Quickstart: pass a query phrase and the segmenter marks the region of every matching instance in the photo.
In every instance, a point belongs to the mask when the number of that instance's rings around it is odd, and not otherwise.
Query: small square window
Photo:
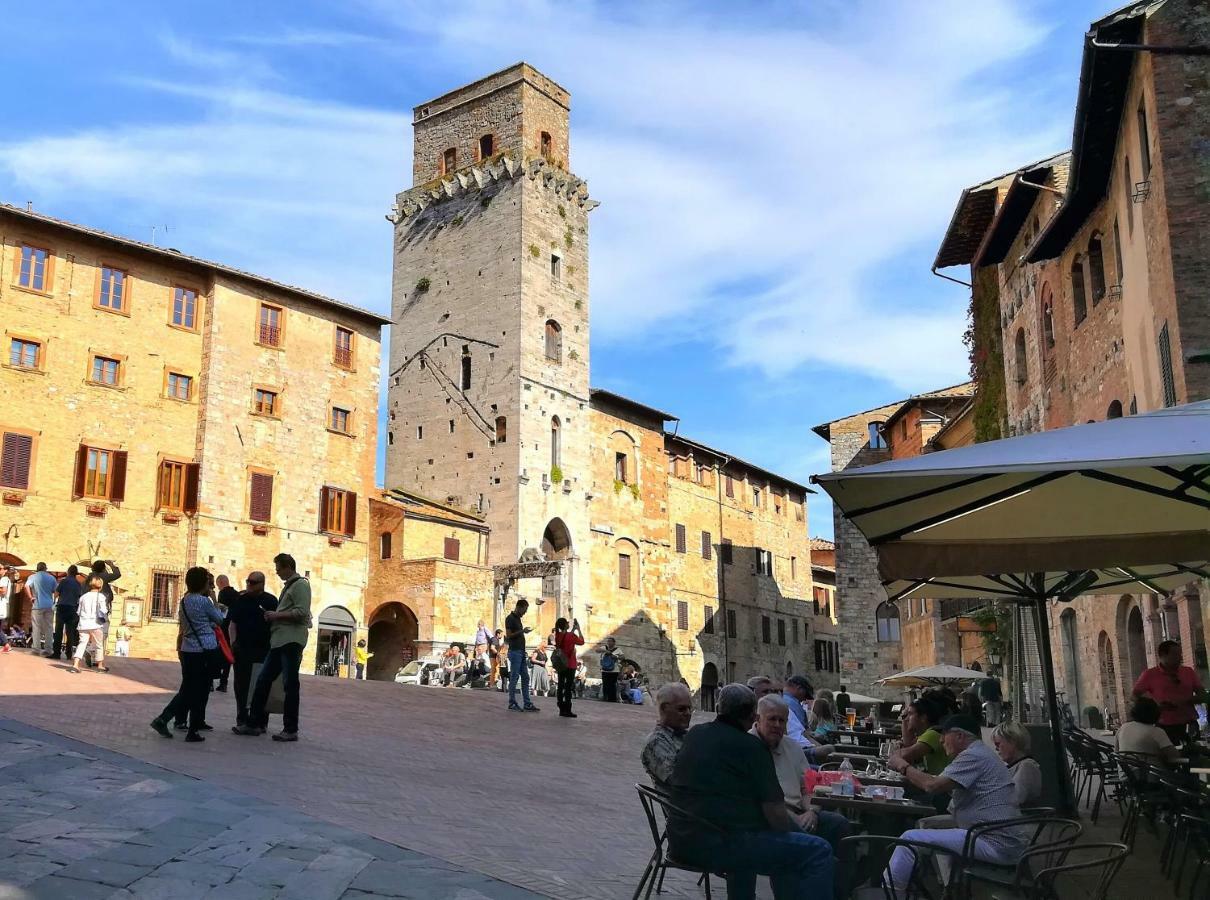
[[[127,273],[123,270],[108,266],[102,266],[101,270],[97,303],[97,307],[123,313],[126,309],[126,299],[128,279]]]
[[[331,414],[330,426],[332,430],[345,434],[349,434],[350,424],[350,411],[337,407],[332,407]]]
[[[120,385],[121,365],[119,360],[98,355],[93,355],[91,367],[90,379],[93,383],[111,386],[116,386]]]
[[[197,314],[197,292],[189,288],[177,286],[174,290],[174,295],[171,321],[173,325],[190,330],[195,330],[197,326],[196,318]]]
[[[166,395],[170,398],[185,401],[192,400],[193,377],[177,372],[168,372],[166,386]]]
[[[264,389],[255,388],[253,397],[253,412],[260,415],[277,417],[280,411],[279,396],[277,392]]]
[[[40,369],[42,353],[42,345],[37,341],[13,337],[10,344],[10,366],[29,369]]]

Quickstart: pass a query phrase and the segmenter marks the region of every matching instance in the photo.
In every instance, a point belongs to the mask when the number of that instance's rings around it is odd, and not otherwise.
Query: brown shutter
[[[73,499],[79,499],[83,497],[84,493],[87,468],[87,459],[88,449],[86,445],[82,444],[77,448],[75,471],[73,483]]]
[[[703,531],[701,537],[701,552],[704,560],[710,560],[712,557],[712,538],[710,532]]]
[[[252,521],[267,522],[271,521],[273,482],[273,475],[261,473],[252,473],[250,480],[250,494],[249,517]]]
[[[6,432],[3,436],[3,445],[0,454],[0,485],[10,488],[28,490],[30,466],[32,453],[32,436]]]
[[[675,529],[676,545],[676,552],[681,553],[686,553],[686,527],[682,524],[677,524]]]
[[[453,561],[458,561],[460,554],[460,543],[458,539],[448,537],[444,539],[444,558]]]
[[[330,530],[327,519],[329,506],[329,495],[330,489],[325,486],[321,487],[320,496],[319,521],[318,527],[320,532],[325,532]]]
[[[355,536],[356,528],[357,494],[353,492],[345,492],[345,519],[346,527],[343,532],[350,537]]]
[[[110,494],[109,499],[113,502],[120,502],[124,500],[126,483],[127,465],[127,451],[111,451],[111,469]]]
[[[631,557],[627,554],[619,554],[618,559],[618,577],[620,589],[631,589]]]
[[[195,463],[185,465],[185,482],[184,487],[183,510],[186,514],[195,514],[198,510],[200,465]]]

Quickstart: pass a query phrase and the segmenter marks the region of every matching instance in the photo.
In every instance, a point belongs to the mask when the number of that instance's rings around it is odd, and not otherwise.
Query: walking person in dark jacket
[[[278,605],[277,597],[265,590],[266,578],[263,572],[253,571],[246,577],[246,589],[230,601],[227,613],[228,631],[234,657],[234,688],[237,710],[237,726],[247,725],[249,721],[249,694],[252,670],[258,664],[262,664],[269,650],[270,627],[264,616],[264,612],[275,611]]]
[[[72,657],[78,638],[77,626],[79,619],[78,610],[80,597],[85,592],[78,578],[78,569],[76,565],[69,565],[65,577],[58,582],[55,591],[56,604],[55,609],[55,628],[52,649],[46,654],[49,658],[60,659],[65,649],[67,658]]]

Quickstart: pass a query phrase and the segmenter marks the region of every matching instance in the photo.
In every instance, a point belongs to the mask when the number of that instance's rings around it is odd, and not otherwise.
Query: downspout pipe
[[[973,287],[973,285],[969,283],[952,277],[939,272],[935,264],[930,271],[935,276],[943,279],[969,288]]]
[[[1090,46],[1098,50],[1129,52],[1146,52],[1161,55],[1201,56],[1210,56],[1210,45],[1189,45],[1185,46],[1175,45],[1128,44],[1124,43],[1103,43],[1097,40],[1095,33],[1090,33],[1088,42]]]

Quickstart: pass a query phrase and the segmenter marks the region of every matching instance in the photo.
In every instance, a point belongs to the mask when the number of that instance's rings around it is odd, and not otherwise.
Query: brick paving
[[[72,890],[55,896],[127,898],[131,887],[116,883],[136,873],[161,897],[207,897],[199,883],[230,875],[226,898],[288,896],[291,883],[274,883],[300,862],[315,864],[314,850],[336,855],[321,865],[315,895],[368,900],[421,883],[428,890],[415,896],[464,900],[545,896],[569,900],[630,897],[651,847],[632,784],[644,780],[637,754],[654,718],[654,709],[581,701],[578,720],[558,719],[552,698],[539,699],[542,714],[509,713],[502,694],[304,677],[300,743],[287,745],[229,734],[234,702],[231,695],[212,694],[209,717],[216,729],[203,745],[159,738],[146,726],[176,686],[175,664],[114,658],[112,675],[70,674],[53,662],[16,652],[0,656],[0,716],[83,742],[77,746],[0,721],[0,899],[15,880],[54,889],[70,878]],[[1158,842],[1144,827],[1111,897],[1156,896]],[[1085,840],[1115,840],[1120,818],[1111,804],[1095,829],[1086,821]],[[664,894],[673,897],[702,897],[691,876],[669,873]],[[180,805],[202,798],[217,805],[200,818],[180,812]],[[227,821],[237,806],[267,831]],[[134,829],[159,833],[171,822],[160,842],[126,835]],[[336,892],[344,876],[364,858],[364,865]],[[417,871],[434,879],[434,888],[415,880]],[[51,749],[31,751],[25,742],[44,743]],[[220,847],[205,846],[221,834]]]

